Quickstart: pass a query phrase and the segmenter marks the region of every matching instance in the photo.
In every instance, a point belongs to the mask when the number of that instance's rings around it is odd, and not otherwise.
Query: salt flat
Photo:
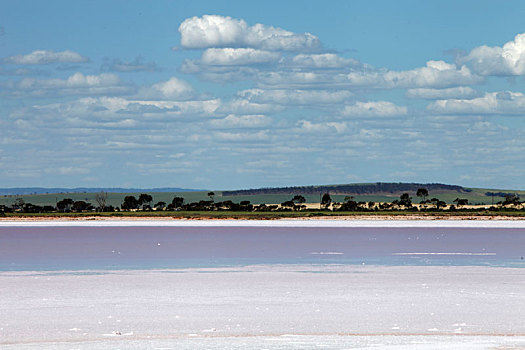
[[[489,267],[310,265],[260,265],[242,267],[167,270],[16,272],[0,272],[0,346],[6,349],[44,348],[55,349],[90,349],[119,348],[132,349],[175,348],[179,349],[204,348],[260,349],[367,348],[403,349],[408,347],[422,349],[522,349],[525,344],[525,292],[525,274],[524,269]]]

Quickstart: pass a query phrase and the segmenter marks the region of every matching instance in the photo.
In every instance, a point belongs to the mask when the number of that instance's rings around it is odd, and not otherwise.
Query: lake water
[[[401,227],[395,222],[348,223],[342,222],[277,222],[231,223],[207,222],[202,223],[182,222],[152,223],[87,223],[77,222],[30,224],[20,222],[0,225],[0,349],[131,349],[362,349],[425,349],[525,349],[525,331],[521,317],[525,312],[525,260],[525,229],[522,222],[512,228],[506,223],[484,223],[478,227],[455,227],[456,223],[417,223],[423,227]],[[351,227],[327,227],[322,225],[346,225]]]
[[[0,271],[58,270],[170,269],[175,268],[237,266],[257,264],[354,264],[403,266],[407,265],[436,266],[448,265],[461,266],[478,266],[525,267],[525,228],[387,227],[175,227],[0,227]]]

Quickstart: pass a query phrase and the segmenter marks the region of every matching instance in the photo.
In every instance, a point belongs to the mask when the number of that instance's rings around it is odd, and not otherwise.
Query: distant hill
[[[22,195],[41,194],[64,193],[94,193],[102,191],[113,193],[130,193],[145,192],[143,193],[152,192],[191,192],[206,191],[201,189],[166,188],[154,188],[150,189],[130,188],[59,188],[27,187],[29,188],[0,188],[0,195]]]
[[[229,191],[223,191],[221,195],[226,196],[255,195],[270,194],[285,194],[292,195],[297,194],[310,195],[324,193],[328,193],[336,195],[376,195],[395,194],[405,192],[414,192],[421,188],[425,188],[431,193],[450,192],[467,193],[472,191],[470,189],[455,185],[450,185],[435,183],[428,184],[414,183],[381,183],[358,184],[327,185],[319,186],[308,186],[286,187],[252,189]]]

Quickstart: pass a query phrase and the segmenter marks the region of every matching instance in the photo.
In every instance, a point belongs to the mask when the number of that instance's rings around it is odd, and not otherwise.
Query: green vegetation
[[[109,193],[102,191],[98,193],[66,193],[0,197],[0,215],[29,215],[46,213],[46,215],[113,215],[193,217],[233,217],[237,215],[247,218],[263,218],[326,215],[334,215],[387,214],[392,215],[412,213],[427,214],[493,215],[495,212],[499,215],[525,215],[525,208],[519,196],[525,196],[525,191],[513,191],[478,189],[447,185],[431,184],[438,192],[434,192],[424,187],[413,187],[420,184],[395,184],[389,187],[384,184],[375,184],[380,190],[410,187],[412,192],[367,194],[341,194],[341,189],[337,185],[325,187],[338,187],[338,193],[334,194],[329,192],[313,194],[309,193],[273,194],[249,194],[225,196],[225,192],[216,191],[188,192],[126,193]],[[372,187],[359,185],[359,191],[365,192]],[[351,185],[340,185],[347,189]]]
[[[486,210],[450,212],[436,211],[421,212],[399,211],[357,212],[349,211],[331,212],[306,210],[297,212],[232,212],[224,211],[220,212],[200,211],[194,211],[187,212],[183,211],[167,212],[166,211],[160,212],[155,211],[151,212],[133,212],[73,213],[10,213],[0,214],[6,218],[35,217],[52,218],[56,217],[75,218],[95,218],[127,217],[138,218],[145,217],[149,218],[196,219],[251,219],[255,220],[264,219],[269,220],[287,218],[304,218],[327,217],[358,217],[362,216],[371,217],[375,216],[380,217],[386,215],[395,217],[398,216],[408,217],[413,216],[433,218],[431,217],[455,217],[463,215],[467,215],[470,217],[497,217],[501,216],[518,217],[523,218],[525,215],[524,211],[509,210],[491,211]]]

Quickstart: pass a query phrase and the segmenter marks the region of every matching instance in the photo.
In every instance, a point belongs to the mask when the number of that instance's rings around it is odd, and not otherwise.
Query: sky
[[[226,1],[0,1],[0,187],[169,187],[225,189],[374,182],[434,182],[486,188],[525,189],[525,4],[521,1]]]

